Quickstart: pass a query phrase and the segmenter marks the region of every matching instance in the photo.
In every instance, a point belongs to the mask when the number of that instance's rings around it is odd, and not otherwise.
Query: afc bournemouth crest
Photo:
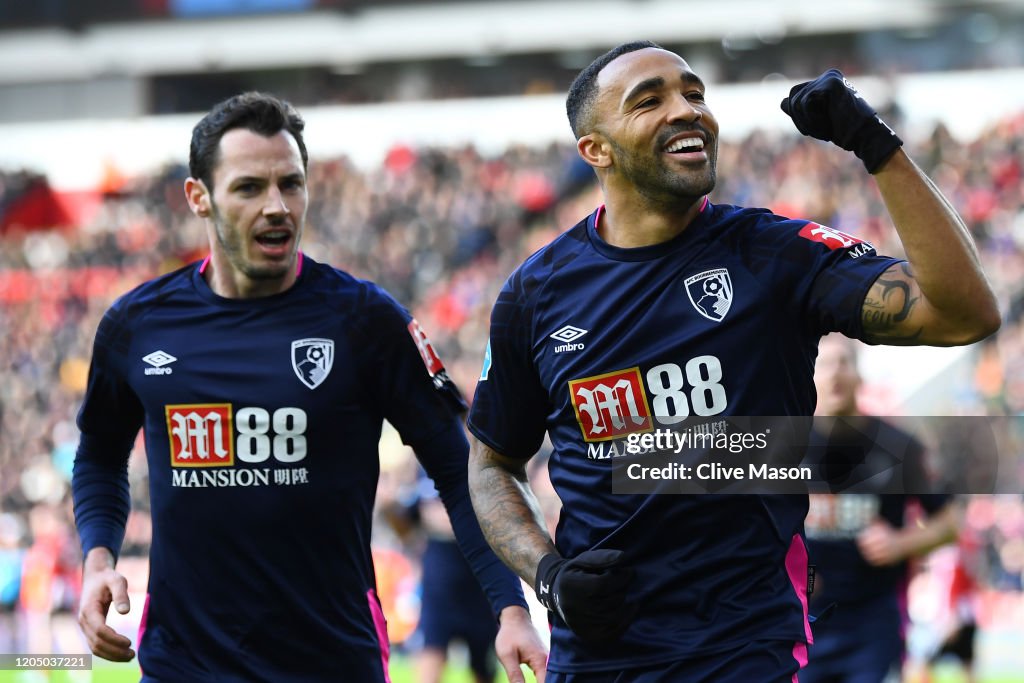
[[[298,378],[310,389],[314,389],[326,379],[333,365],[334,347],[334,341],[330,339],[316,338],[308,338],[293,341],[291,345],[292,366]]]
[[[730,307],[733,299],[733,288],[728,271],[724,267],[705,271],[689,277],[685,281],[685,286],[690,302],[701,315],[715,322],[722,322]]]

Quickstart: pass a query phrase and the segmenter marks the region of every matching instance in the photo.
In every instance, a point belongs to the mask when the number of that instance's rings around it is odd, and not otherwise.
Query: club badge
[[[686,279],[685,284],[687,294],[692,305],[701,315],[715,322],[722,322],[730,307],[733,299],[733,286],[727,269],[719,268],[701,272]]]
[[[333,365],[334,347],[334,341],[330,339],[316,338],[308,338],[293,341],[291,345],[292,366],[297,377],[310,389],[315,389],[326,379]]]

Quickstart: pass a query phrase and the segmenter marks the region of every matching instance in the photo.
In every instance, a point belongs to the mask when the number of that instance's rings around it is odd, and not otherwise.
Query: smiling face
[[[606,65],[597,76],[598,94],[594,109],[591,132],[581,137],[579,143],[581,154],[604,175],[605,182],[631,188],[651,200],[675,204],[683,200],[691,202],[714,189],[716,178],[718,124],[704,100],[705,86],[682,58],[666,50],[646,48],[621,55]]]
[[[299,148],[291,134],[282,131],[267,137],[246,129],[239,128],[226,131],[220,141],[216,164],[212,173],[213,189],[208,189],[202,181],[190,177],[186,183],[186,193],[193,211],[208,220],[211,247],[212,289],[223,296],[238,297],[264,296],[286,290],[294,283],[297,252],[308,204],[305,172]]]

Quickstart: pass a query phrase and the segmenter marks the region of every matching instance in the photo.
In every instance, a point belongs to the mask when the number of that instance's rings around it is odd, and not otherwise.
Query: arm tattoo
[[[923,327],[913,328],[912,312],[919,300],[915,287],[913,274],[908,263],[900,263],[881,274],[871,287],[862,304],[862,320],[865,333],[870,341],[891,344],[914,344],[923,332]]]
[[[544,554],[556,550],[544,527],[539,506],[528,484],[524,468],[509,468],[494,451],[477,442],[471,451],[469,473],[469,487],[474,508],[484,537],[501,560],[532,586],[535,579],[537,565]]]

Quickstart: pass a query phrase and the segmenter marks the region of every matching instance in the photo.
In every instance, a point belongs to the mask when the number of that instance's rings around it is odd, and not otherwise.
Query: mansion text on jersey
[[[208,470],[199,471],[193,470],[172,470],[172,486],[186,488],[235,487],[251,487],[277,485],[299,485],[309,483],[308,468],[248,468]]]

